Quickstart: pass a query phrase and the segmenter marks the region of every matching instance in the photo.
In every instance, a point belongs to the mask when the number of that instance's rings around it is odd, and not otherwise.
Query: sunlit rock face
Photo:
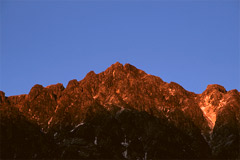
[[[227,92],[224,87],[223,87],[219,85],[209,85],[205,91],[199,96],[200,98],[199,105],[203,112],[205,116],[209,123],[209,126],[212,130],[215,125],[215,124],[217,113],[220,110],[226,105],[226,101],[224,97],[224,96]]]
[[[129,64],[123,65],[117,62],[104,71],[98,74],[92,71],[88,73],[82,81],[70,80],[66,88],[61,84],[52,85],[45,87],[36,84],[27,95],[5,97],[4,92],[0,91],[0,97],[1,129],[5,129],[1,134],[1,148],[6,148],[0,152],[1,158],[26,158],[37,159],[41,158],[70,159],[74,158],[83,159],[193,159],[228,158],[235,159],[239,158],[240,102],[240,95],[237,90],[227,91],[221,85],[209,85],[205,91],[201,94],[197,94],[187,91],[178,84],[173,82],[169,83],[164,82],[161,78],[148,74],[141,70]],[[22,143],[27,149],[21,148]]]

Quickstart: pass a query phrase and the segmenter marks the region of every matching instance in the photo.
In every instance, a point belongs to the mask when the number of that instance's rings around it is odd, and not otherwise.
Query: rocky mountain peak
[[[109,73],[107,72],[112,72],[120,70],[123,70],[123,65],[119,62],[117,62],[113,64],[104,71],[104,72]]]
[[[37,84],[33,86],[30,91],[29,94],[28,94],[31,99],[33,99],[37,96],[39,95],[39,94],[44,88],[42,85],[38,84]]]
[[[120,70],[123,66],[123,64],[121,64],[121,63],[117,61],[117,62],[113,64],[108,68],[116,68],[114,69],[120,68]]]
[[[216,119],[216,118],[218,111],[222,109],[226,104],[226,98],[227,92],[225,88],[223,86],[215,84],[210,84],[212,85],[208,85],[206,90],[200,95],[200,98],[199,105],[203,112],[205,116],[209,123],[209,126],[213,129],[215,125]]]
[[[233,90],[228,91],[228,94],[233,95],[238,95],[239,93],[237,89],[233,89]]]
[[[65,89],[62,83],[58,83],[56,84],[47,86],[46,88],[53,90],[60,90],[58,89],[63,90]]]
[[[146,75],[147,74],[143,71],[128,63],[127,63],[124,65],[118,62],[114,63],[116,64],[113,64],[103,72],[104,74],[105,75],[112,76],[116,78],[118,77],[119,78],[125,78],[122,76],[126,76],[126,78],[131,78],[131,77],[133,78]]]
[[[2,126],[7,132],[3,134],[4,139],[12,139],[9,135],[13,128],[10,117],[14,117],[14,122],[21,122],[17,132],[22,132],[22,128],[27,128],[30,130],[39,130],[39,133],[31,134],[43,137],[44,144],[48,144],[50,153],[44,156],[44,152],[45,145],[42,146],[42,152],[31,153],[29,158],[48,158],[52,155],[57,159],[65,158],[100,159],[143,159],[147,156],[152,159],[164,159],[168,158],[175,159],[183,158],[198,159],[204,159],[229,156],[236,157],[238,150],[236,143],[238,142],[239,130],[237,130],[240,118],[240,96],[237,90],[226,91],[224,87],[216,84],[210,85],[207,88],[202,94],[197,94],[187,91],[180,85],[174,82],[166,83],[159,77],[148,74],[132,65],[128,63],[124,65],[117,62],[104,71],[98,74],[91,70],[82,81],[78,81],[74,79],[69,82],[66,88],[60,83],[44,87],[38,84],[33,86],[28,95],[24,95],[5,97],[4,92],[0,91],[0,105],[5,107],[0,107],[1,116],[8,112],[6,119],[0,121]],[[14,158],[13,152],[20,158],[24,158],[24,152],[18,153],[14,152],[19,149],[18,141],[14,142],[8,143],[1,139],[7,145],[15,150],[5,150],[10,156],[6,158]],[[27,134],[21,137],[30,137],[33,139],[29,148],[35,145],[36,137]],[[43,157],[34,155],[40,153]],[[22,140],[25,146],[29,145]],[[20,121],[16,117],[21,117]],[[22,116],[13,116],[16,114]]]
[[[208,85],[205,91],[204,92],[204,93],[217,92],[226,93],[227,92],[225,88],[223,86],[216,84],[211,84],[209,85]]]
[[[138,69],[134,66],[128,63],[127,63],[123,66],[125,70],[135,72],[139,72],[139,69]]]
[[[87,78],[91,78],[95,76],[97,74],[93,71],[90,71],[90,73],[89,71],[85,77],[87,80]]]
[[[70,80],[67,85],[66,89],[69,89],[75,87],[79,84],[77,80],[75,79],[71,80]]]

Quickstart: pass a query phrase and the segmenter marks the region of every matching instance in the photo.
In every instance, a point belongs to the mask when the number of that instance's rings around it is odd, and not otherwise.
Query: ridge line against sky
[[[45,86],[58,83],[63,83],[65,87],[70,79],[82,80],[87,73],[92,70],[98,73],[103,71],[118,61],[123,64],[129,63],[149,74],[157,76],[168,82],[172,81],[178,83],[187,90],[197,93],[202,93],[209,84],[218,84],[224,86],[227,90],[236,89],[240,90],[240,29],[240,2],[236,0],[224,1],[207,0],[199,1],[174,0],[168,1],[88,1],[35,1],[1,1],[1,21],[0,88],[8,96],[28,93],[33,85],[38,84]]]

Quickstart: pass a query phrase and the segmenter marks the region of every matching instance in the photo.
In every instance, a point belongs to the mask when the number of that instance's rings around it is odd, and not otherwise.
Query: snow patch
[[[144,159],[145,160],[147,160],[147,152],[145,152]]]
[[[123,157],[127,159],[128,158],[127,153],[127,149],[122,153]]]
[[[94,144],[97,145],[98,141],[97,142],[97,137],[95,137]]]
[[[53,117],[51,117],[48,122],[48,124],[49,126],[52,121]]]
[[[126,109],[122,107],[121,108],[116,114],[119,115]]]
[[[127,143],[126,135],[125,134],[125,138],[123,142],[121,142],[121,146],[122,144],[126,149],[122,154],[124,157],[125,158],[127,159],[128,157],[127,153],[128,153],[127,149],[129,145],[128,141]]]
[[[115,69],[113,72],[113,77],[115,77]]]
[[[54,134],[54,139],[56,137],[58,133],[56,131]]]
[[[82,123],[79,124],[75,126],[76,128],[82,125],[84,125],[83,121]]]
[[[58,105],[57,105],[54,111],[56,113],[59,107]]]
[[[45,128],[41,128],[40,131],[45,134],[48,132],[43,129]]]
[[[82,123],[79,124],[74,127],[70,132],[72,132],[77,128],[80,126],[84,125],[83,121]]]
[[[94,96],[93,99],[95,99],[99,97],[99,94],[98,94]]]
[[[122,144],[124,147],[128,147],[129,144],[126,139],[126,134],[125,137],[124,142],[121,142],[121,146]]]

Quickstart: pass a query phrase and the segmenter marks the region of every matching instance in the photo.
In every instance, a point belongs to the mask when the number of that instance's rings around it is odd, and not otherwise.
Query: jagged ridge
[[[146,73],[129,64],[123,65],[117,62],[102,73],[96,74],[91,70],[82,81],[71,80],[65,89],[62,84],[51,85],[46,87],[39,85],[35,85],[27,95],[5,97],[4,93],[0,91],[0,96],[1,112],[11,107],[17,108],[24,117],[31,123],[36,124],[44,134],[53,138],[57,147],[62,153],[59,158],[73,158],[68,152],[74,152],[73,156],[80,158],[135,158],[144,158],[147,152],[149,158],[203,158],[218,157],[237,158],[239,149],[239,120],[240,96],[238,90],[226,91],[221,85],[209,85],[205,91],[201,94],[197,94],[187,91],[178,84],[173,82],[167,83],[160,78]],[[137,151],[134,147],[126,155],[126,150],[121,150],[121,143],[124,139],[124,135],[132,139],[137,139],[142,136],[150,141],[139,140],[142,145],[142,151]],[[155,130],[167,137],[171,133],[177,133],[174,140],[154,139],[155,134],[138,135],[135,130],[151,132]],[[104,130],[105,123],[115,122],[108,127],[115,127],[110,134],[94,129],[97,125],[100,130]],[[163,143],[173,150],[173,153],[165,151],[161,145],[154,151],[155,143]],[[94,146],[89,145],[102,133],[102,144]],[[115,152],[107,156],[103,154],[108,147],[115,147]],[[80,146],[75,153],[76,148],[66,151],[66,146],[76,145],[73,138],[78,141],[77,146]],[[156,127],[150,127],[146,124],[145,128],[139,129],[136,124],[140,125],[145,122],[139,123],[143,120]],[[112,135],[119,134],[119,142],[114,141]],[[115,144],[106,145],[106,139],[111,139]],[[96,155],[85,155],[92,149]],[[81,148],[83,141],[88,150]],[[170,143],[180,147],[179,151]],[[130,132],[134,132],[139,137],[136,137]],[[130,123],[130,121],[140,121],[135,123]],[[136,147],[134,142],[129,143]],[[150,120],[155,118],[157,122]],[[157,127],[157,124],[164,127]],[[224,113],[228,115],[226,119]],[[135,119],[130,118],[135,115]],[[127,121],[122,121],[123,117]],[[230,130],[227,134],[225,130]],[[86,132],[91,132],[91,136]],[[185,141],[185,145],[180,141]],[[99,124],[94,121],[102,122]],[[70,142],[65,139],[71,139]],[[157,153],[163,153],[159,156]]]

